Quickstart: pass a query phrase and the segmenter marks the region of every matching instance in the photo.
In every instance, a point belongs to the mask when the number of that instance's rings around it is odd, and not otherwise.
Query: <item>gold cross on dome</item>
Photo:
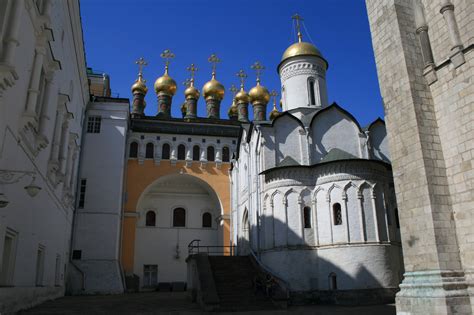
[[[247,74],[241,69],[240,68],[239,72],[236,73],[236,76],[239,77],[241,85],[242,90],[244,88],[244,84],[246,77],[247,79]]]
[[[175,54],[173,53],[168,49],[165,49],[160,55],[161,58],[165,59],[165,73],[169,72],[168,71],[169,63],[171,59],[175,58]]]
[[[189,72],[190,72],[191,75],[191,79],[190,80],[194,81],[194,76],[196,71],[197,73],[198,69],[195,65],[196,64],[191,64],[190,66],[185,69]]]
[[[298,39],[299,42],[302,42],[302,34],[300,28],[300,21],[302,21],[304,20],[301,16],[296,13],[292,17],[292,19],[296,21],[296,27]]]
[[[276,105],[276,98],[279,94],[275,91],[277,90],[272,90],[269,94],[272,98],[273,96],[273,104],[275,108]]]
[[[141,76],[143,73],[143,67],[148,65],[148,64],[144,58],[142,57],[137,60],[134,62],[138,65],[139,69],[139,75]]]
[[[259,85],[260,82],[260,77],[262,73],[265,68],[259,61],[256,61],[251,67],[256,73],[256,80]]]
[[[209,61],[212,65],[212,77],[215,78],[216,72],[216,67],[217,63],[220,63],[221,61],[217,56],[216,54],[211,54],[211,55],[208,59],[208,63]]]
[[[187,78],[186,80],[182,82],[183,85],[187,87],[188,87],[190,86],[192,82],[191,83],[191,79]]]
[[[234,97],[235,97],[235,96],[238,91],[237,87],[236,87],[233,83],[229,89],[229,91],[231,91]]]

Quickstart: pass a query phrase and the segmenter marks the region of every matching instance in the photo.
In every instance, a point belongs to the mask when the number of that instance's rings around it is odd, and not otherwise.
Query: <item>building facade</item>
[[[282,83],[283,114],[272,113],[272,120],[260,119],[244,125],[239,141],[238,152],[232,171],[232,231],[240,254],[253,254],[277,276],[287,282],[293,296],[325,302],[360,303],[389,301],[393,299],[403,272],[399,230],[385,125],[380,118],[363,129],[352,115],[336,104],[328,106],[325,78],[327,62],[319,51],[310,43],[302,42],[300,34],[299,41],[285,51],[278,69]],[[254,110],[261,100],[268,102],[267,91],[253,88],[249,93]]]
[[[472,1],[447,0],[443,1],[405,0],[373,1],[366,1],[381,91],[384,102],[397,198],[399,208],[405,268],[406,272],[397,297],[397,313],[402,314],[473,314],[474,310],[474,240],[473,217],[474,197],[473,193],[474,103],[473,64],[474,52],[474,5]]]
[[[76,187],[77,169],[82,138],[83,117],[89,97],[78,1],[58,1],[6,0],[0,3],[0,211],[0,312],[8,312],[27,307],[64,294],[68,263]]]

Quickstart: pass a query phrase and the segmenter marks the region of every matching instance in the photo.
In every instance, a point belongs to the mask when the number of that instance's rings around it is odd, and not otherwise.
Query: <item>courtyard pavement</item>
[[[192,303],[185,292],[149,292],[121,295],[97,296],[69,296],[46,302],[29,310],[20,312],[19,314],[26,315],[38,314],[43,315],[49,314],[53,315],[106,314],[159,314],[182,315],[188,314],[192,315],[203,314],[256,314],[260,315],[269,314],[308,314],[327,315],[331,314],[342,315],[350,314],[355,315],[361,314],[368,315],[395,315],[395,305],[357,306],[330,306],[322,305],[300,306],[294,306],[290,307],[286,310],[279,310],[247,312],[234,312],[230,313],[216,312],[210,313],[201,311],[197,304]]]

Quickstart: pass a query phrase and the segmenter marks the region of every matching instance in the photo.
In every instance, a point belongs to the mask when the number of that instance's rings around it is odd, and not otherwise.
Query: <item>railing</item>
[[[188,245],[188,255],[204,253],[203,254],[213,255],[220,256],[218,255],[225,256],[234,256],[235,254],[235,246],[218,246],[204,245],[200,245],[201,240],[197,239],[191,241]]]

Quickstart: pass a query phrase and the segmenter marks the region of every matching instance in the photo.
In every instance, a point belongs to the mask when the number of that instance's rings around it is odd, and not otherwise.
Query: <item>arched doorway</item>
[[[239,240],[239,254],[242,255],[248,255],[250,252],[250,226],[248,214],[248,210],[246,208],[245,210],[242,218],[241,231],[241,237]]]
[[[222,215],[222,208],[221,203],[215,191],[204,181],[194,176],[186,174],[175,174],[161,177],[148,186],[139,198],[137,205],[138,216],[136,223],[134,262],[133,272],[140,277],[140,288],[152,287],[161,282],[187,282],[187,268],[185,260],[188,255],[188,245],[192,240],[199,239],[201,245],[221,245],[223,236],[222,228],[217,219]],[[155,215],[155,225],[146,225],[146,214],[152,210]]]

